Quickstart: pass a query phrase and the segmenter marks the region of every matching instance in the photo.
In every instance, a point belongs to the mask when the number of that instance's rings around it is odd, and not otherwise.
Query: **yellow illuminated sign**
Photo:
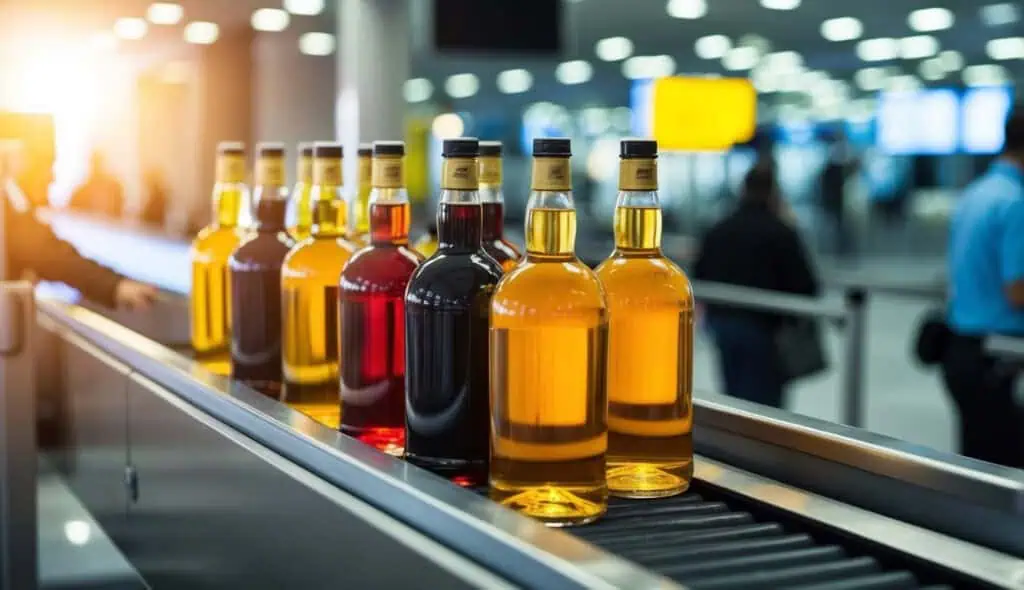
[[[756,92],[748,79],[722,79],[687,77],[670,77],[655,80],[653,95],[653,126],[654,137],[662,150],[708,151],[724,150],[753,138],[756,124]]]

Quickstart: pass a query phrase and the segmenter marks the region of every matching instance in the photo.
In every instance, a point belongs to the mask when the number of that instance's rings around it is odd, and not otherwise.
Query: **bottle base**
[[[612,496],[634,499],[662,498],[681,494],[689,488],[690,478],[687,474],[687,463],[660,463],[618,462],[609,459],[607,475],[608,490]]]
[[[550,527],[568,527],[589,524],[603,516],[607,510],[607,490],[604,486],[592,487],[534,486],[527,487],[511,485],[491,480],[491,498],[501,504],[537,520]]]
[[[380,451],[392,456],[401,458],[404,454],[405,438],[405,427],[370,427],[372,428],[350,426],[342,423],[339,429],[342,433],[375,448]]]
[[[407,452],[404,457],[407,462],[445,478],[462,487],[475,487],[487,484],[488,468],[487,460],[470,460],[426,457]]]

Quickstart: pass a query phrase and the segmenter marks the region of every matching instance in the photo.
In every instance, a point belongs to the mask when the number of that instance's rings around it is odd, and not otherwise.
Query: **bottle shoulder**
[[[506,275],[499,284],[494,297],[496,309],[500,306],[510,313],[538,313],[545,311],[553,313],[582,308],[606,308],[606,298],[603,287],[596,274],[579,260],[535,262],[527,259]]]
[[[193,241],[191,247],[192,252],[216,251],[226,248],[235,249],[243,239],[243,233],[237,228],[233,228],[217,226],[207,226],[201,230]]]
[[[298,271],[323,269],[336,267],[339,273],[343,265],[350,259],[354,252],[354,248],[348,243],[339,239],[329,239],[309,237],[296,245],[290,250],[285,260],[286,268]]]
[[[230,258],[232,267],[242,270],[260,270],[278,268],[282,266],[287,255],[294,246],[294,240],[284,231],[271,233],[267,232],[254,232],[247,236],[233,253]]]
[[[501,266],[491,258],[478,252],[470,253],[447,253],[440,251],[420,265],[413,274],[409,282],[406,299],[407,303],[440,306],[462,306],[474,301],[480,293],[491,294],[501,278]]]
[[[692,287],[689,279],[682,269],[668,258],[661,255],[647,257],[625,256],[619,253],[615,253],[599,265],[596,272],[605,288],[610,304],[647,304],[656,302],[677,303],[692,307],[693,303]]]
[[[402,293],[419,264],[421,259],[417,253],[405,247],[392,247],[368,246],[356,252],[343,268],[340,281],[342,290],[346,292],[393,292],[399,289]]]

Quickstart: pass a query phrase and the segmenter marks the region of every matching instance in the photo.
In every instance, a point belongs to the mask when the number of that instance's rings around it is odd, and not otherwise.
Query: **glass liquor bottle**
[[[354,254],[342,273],[340,284],[340,331],[342,432],[391,454],[401,455],[405,442],[405,292],[411,276],[423,258],[409,247],[410,205],[404,182],[404,142],[375,142],[372,165],[372,190],[369,203],[371,243]]]
[[[429,224],[425,233],[417,239],[413,247],[424,257],[430,257],[438,250],[438,233],[436,223]]]
[[[491,295],[502,274],[500,265],[484,252],[481,241],[482,213],[478,192],[478,142],[474,138],[444,140],[441,194],[437,217],[439,247],[436,253],[417,268],[410,281],[406,295],[406,459],[462,485],[477,485],[486,481],[489,452],[488,429],[488,331]]]
[[[361,143],[358,147],[358,189],[353,209],[353,226],[351,242],[359,247],[367,246],[371,240],[370,232],[369,203],[370,195],[373,187],[372,178],[373,144]]]
[[[258,146],[255,176],[254,201],[255,228],[231,256],[229,264],[231,287],[232,334],[231,339],[231,368],[233,377],[266,394],[276,397],[280,394],[282,377],[281,356],[281,270],[284,259],[294,242],[285,229],[287,198],[284,167],[285,147],[279,143],[263,143]]]
[[[197,359],[210,371],[227,376],[230,372],[230,339],[231,333],[230,282],[228,278],[228,259],[243,238],[243,230],[237,226],[241,204],[248,201],[248,190],[244,182],[246,170],[244,144],[237,142],[223,142],[217,147],[216,182],[213,189],[214,219],[211,224],[200,231],[191,246],[192,287],[190,294],[190,320],[191,344]]]
[[[568,139],[534,139],[531,191],[527,209],[525,259],[500,282],[492,301],[491,362],[492,451],[490,481],[492,499],[553,526],[577,525],[597,520],[607,509],[607,490],[605,476],[607,441],[606,343],[608,322],[605,295],[597,276],[575,256],[576,214],[570,186],[570,143]]]
[[[625,140],[621,142],[619,192],[615,212],[615,251],[596,270],[605,288],[609,306],[608,392],[609,402],[609,443],[607,477],[611,494],[635,498],[671,496],[688,488],[693,471],[692,426],[693,296],[688,277],[661,252],[662,213],[657,194],[657,143],[652,140]]]
[[[313,143],[300,143],[298,147],[299,155],[297,162],[297,180],[290,194],[288,212],[286,217],[288,232],[296,241],[301,241],[310,236],[313,223],[313,210],[311,197],[313,181]]]
[[[342,190],[342,148],[341,144],[317,142],[314,146],[314,179],[312,193],[313,225],[310,237],[298,244],[288,255],[284,262],[281,285],[283,302],[283,368],[285,388],[282,400],[296,408],[336,428],[339,420],[338,374],[338,284],[343,267],[356,249],[347,239],[347,206]]]
[[[519,261],[520,253],[516,247],[503,237],[504,217],[504,202],[502,190],[502,143],[497,141],[480,141],[479,171],[480,197],[483,215],[483,227],[482,242],[485,251],[500,264],[505,272],[512,270]]]

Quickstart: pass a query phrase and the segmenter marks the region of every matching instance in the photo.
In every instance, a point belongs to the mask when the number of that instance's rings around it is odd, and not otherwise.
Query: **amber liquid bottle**
[[[272,143],[259,145],[256,166],[256,181],[254,193],[255,229],[244,242],[235,250],[230,259],[232,328],[231,335],[231,369],[233,377],[266,394],[275,397],[279,396],[282,382],[281,349],[281,273],[284,259],[294,244],[285,227],[287,200],[284,173],[285,148],[280,144]]]
[[[437,250],[439,245],[438,238],[437,227],[436,223],[431,223],[424,234],[418,238],[413,247],[422,255],[427,258],[432,256]]]
[[[596,269],[608,296],[609,312],[608,388],[609,404],[609,444],[607,478],[611,494],[634,498],[659,497],[682,493],[689,485],[693,471],[692,426],[693,298],[690,283],[683,271],[663,255],[661,248],[662,215],[657,194],[657,143],[651,140],[625,140],[621,142],[620,189],[615,212],[615,252]]]
[[[310,237],[295,246],[284,261],[281,285],[283,304],[283,368],[285,387],[282,401],[335,428],[339,425],[338,285],[343,267],[356,249],[347,239],[347,206],[342,191],[342,146],[338,143],[318,143],[314,147],[314,177],[312,193],[313,223]]]
[[[370,229],[370,209],[369,202],[372,189],[372,172],[373,144],[361,143],[358,148],[358,189],[353,205],[353,221],[350,241],[359,247],[367,246],[371,242]]]
[[[297,167],[297,179],[290,195],[286,223],[289,234],[297,241],[302,241],[310,236],[313,224],[313,206],[311,197],[313,185],[313,143],[302,143],[298,146],[299,155]]]
[[[342,431],[387,453],[400,455],[405,447],[405,292],[410,278],[423,258],[409,247],[410,205],[404,182],[404,144],[400,142],[376,142],[373,147],[372,188],[369,205],[371,236],[370,244],[356,252],[344,269],[340,280],[341,354],[341,383]]]
[[[521,256],[517,248],[510,242],[504,238],[504,202],[502,188],[502,143],[495,141],[480,141],[479,173],[480,195],[483,215],[483,226],[482,243],[485,251],[500,264],[506,273],[516,266]]]
[[[492,499],[553,526],[579,525],[598,519],[606,510],[608,496],[605,477],[607,441],[606,342],[608,321],[604,291],[596,275],[575,256],[576,213],[570,188],[569,139],[536,139],[533,148],[532,191],[528,203],[526,227],[526,255],[523,261],[502,279],[492,300],[491,363],[492,452],[490,482]]]
[[[247,201],[248,190],[244,182],[246,166],[244,145],[237,142],[223,142],[217,148],[216,183],[213,190],[214,218],[212,223],[200,231],[191,246],[192,285],[190,295],[190,320],[191,344],[197,359],[210,371],[223,375],[230,374],[231,301],[228,260],[241,241],[244,233],[238,226],[239,213],[242,203]]]
[[[483,251],[481,242],[482,214],[478,193],[478,143],[475,139],[462,138],[443,141],[442,191],[437,216],[439,247],[436,253],[419,267],[411,278],[406,295],[406,457],[408,461],[451,479],[461,485],[477,485],[486,481],[489,455],[488,334],[491,295],[502,274],[501,266]]]

